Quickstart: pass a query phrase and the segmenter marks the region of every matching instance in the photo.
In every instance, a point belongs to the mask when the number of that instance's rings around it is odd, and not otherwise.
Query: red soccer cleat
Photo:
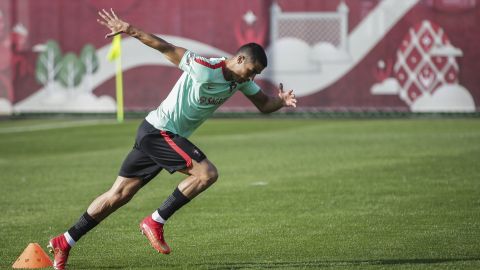
[[[159,252],[164,254],[168,254],[172,251],[165,241],[163,234],[163,224],[157,222],[152,219],[151,216],[146,216],[148,217],[144,218],[140,224],[140,229],[142,234],[146,236],[153,248],[154,248]]]
[[[64,235],[63,234],[51,239],[47,247],[49,250],[49,252],[54,254],[54,260],[53,265],[54,269],[60,270],[64,270],[65,269],[71,247],[70,246],[66,240]]]

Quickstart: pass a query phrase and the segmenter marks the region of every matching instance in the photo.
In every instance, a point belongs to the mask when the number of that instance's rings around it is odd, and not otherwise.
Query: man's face
[[[264,68],[260,63],[251,61],[250,59],[242,55],[241,55],[236,58],[236,64],[234,72],[235,76],[234,80],[239,83],[242,83],[254,79],[256,75],[260,74],[263,70]]]

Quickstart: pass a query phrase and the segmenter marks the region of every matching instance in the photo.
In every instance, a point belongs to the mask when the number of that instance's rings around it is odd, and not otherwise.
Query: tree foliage
[[[86,73],[90,75],[94,73],[98,70],[99,66],[99,63],[98,58],[96,54],[96,50],[94,46],[90,44],[86,44],[83,48],[80,55],[80,58],[85,67],[85,69]]]
[[[99,70],[99,60],[97,56],[95,47],[90,44],[85,45],[78,58],[74,53],[68,53],[62,56],[62,52],[58,44],[55,40],[48,40],[44,46],[44,50],[38,55],[36,66],[36,77],[37,81],[44,85],[52,87],[54,81],[58,80],[65,88],[72,89],[79,86],[85,76],[87,80],[86,87],[90,92],[92,75]]]
[[[67,53],[63,58],[61,64],[62,65],[59,74],[59,80],[62,85],[70,89],[71,89],[77,86],[81,83],[83,75],[85,74],[85,66],[75,54],[71,53]]]
[[[61,68],[62,54],[61,50],[58,44],[55,40],[48,40],[45,45],[45,49],[42,51],[37,59],[36,68],[36,73],[35,73],[37,81],[44,85],[51,83],[58,78],[58,74]]]

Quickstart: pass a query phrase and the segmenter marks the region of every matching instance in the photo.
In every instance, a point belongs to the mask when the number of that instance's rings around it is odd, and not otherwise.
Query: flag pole
[[[117,121],[121,124],[124,120],[124,115],[123,92],[123,76],[122,72],[121,51],[121,35],[117,35],[113,38],[111,47],[107,57],[109,61],[115,61],[116,65],[116,90],[117,112]]]
[[[117,108],[117,120],[119,123],[123,123],[124,119],[124,112],[123,91],[123,77],[122,68],[121,53],[120,54],[119,56],[116,60],[116,88]],[[120,51],[121,52],[121,48]]]

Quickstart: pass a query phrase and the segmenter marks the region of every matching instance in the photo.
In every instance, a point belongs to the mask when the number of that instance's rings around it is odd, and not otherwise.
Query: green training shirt
[[[146,119],[151,125],[160,130],[166,130],[184,137],[188,137],[207,119],[212,115],[214,111],[238,90],[247,95],[254,95],[260,91],[260,87],[253,81],[249,81],[242,83],[238,83],[231,81],[227,81],[224,76],[226,66],[225,63],[225,58],[205,58],[197,55],[190,51],[186,51],[178,67],[184,71],[167,97],[156,110],[152,111],[147,115]]]

